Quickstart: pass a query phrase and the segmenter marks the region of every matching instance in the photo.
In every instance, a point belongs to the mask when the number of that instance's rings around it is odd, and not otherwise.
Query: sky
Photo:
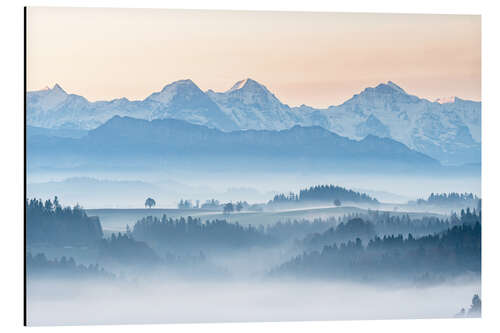
[[[38,90],[58,83],[69,93],[81,94],[91,101],[126,97],[133,100],[144,98],[172,81],[190,78],[203,90],[225,91],[238,81],[249,77],[263,84],[283,102],[292,106],[304,104],[316,107],[324,107],[341,103],[367,87],[391,80],[410,93],[431,100],[442,97],[454,96],[481,101],[481,18],[477,15],[382,14],[338,13],[174,10],[160,9],[129,9],[30,7],[27,12],[27,90]]]

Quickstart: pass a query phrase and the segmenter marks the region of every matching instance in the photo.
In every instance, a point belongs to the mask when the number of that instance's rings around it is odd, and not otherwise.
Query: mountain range
[[[264,130],[275,131],[291,129],[298,125],[305,127],[317,126],[339,135],[358,141],[371,136],[393,139],[414,150],[438,160],[443,164],[454,164],[481,163],[481,102],[469,101],[455,97],[430,101],[410,94],[391,81],[367,88],[341,104],[322,109],[308,106],[291,107],[283,103],[263,85],[252,79],[246,79],[238,82],[225,92],[203,91],[190,79],[173,82],[165,86],[161,91],[155,92],[143,100],[131,101],[125,98],[92,102],[81,96],[67,93],[57,83],[53,88],[27,92],[27,125],[56,130],[93,130],[116,116],[129,117],[147,120],[166,119],[176,119],[226,132],[245,130]]]

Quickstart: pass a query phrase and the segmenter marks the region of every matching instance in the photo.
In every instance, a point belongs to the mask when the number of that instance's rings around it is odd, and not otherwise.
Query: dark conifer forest
[[[41,243],[61,246],[82,245],[91,245],[100,240],[103,236],[102,228],[98,217],[89,217],[82,208],[78,206],[70,207],[62,207],[59,202],[57,196],[52,201],[49,199],[45,201],[34,199],[26,200],[26,215],[27,243],[32,244]]]
[[[473,207],[477,207],[480,203],[480,199],[475,195],[471,193],[460,193],[452,192],[450,193],[431,193],[427,199],[419,199],[415,202],[419,205],[425,205],[448,206],[457,206],[459,205]]]
[[[282,265],[271,273],[278,275],[286,274],[298,276],[311,276],[329,278],[357,279],[362,280],[406,278],[416,279],[428,275],[446,276],[463,274],[469,272],[479,274],[481,270],[481,226],[479,222],[473,225],[463,224],[436,234],[415,238],[411,233],[406,236],[401,234],[381,237],[376,236],[365,243],[359,238],[347,241],[331,242],[332,245],[324,245],[321,251],[307,252]]]
[[[269,204],[292,203],[304,203],[319,202],[326,203],[324,202],[332,203],[337,202],[339,206],[343,202],[356,203],[375,204],[379,203],[377,199],[373,198],[366,194],[347,189],[343,187],[332,185],[320,185],[316,186],[312,186],[308,188],[300,190],[299,195],[292,192],[288,194],[279,194],[274,196],[273,200],[269,202]]]
[[[48,259],[42,252],[34,256],[29,252],[27,254],[26,261],[27,277],[31,279],[42,278],[44,277],[49,278],[56,276],[60,278],[79,279],[83,278],[98,279],[115,279],[115,275],[105,270],[97,264],[93,265],[94,264],[87,265],[77,264],[73,258],[67,258],[64,256],[58,259]]]

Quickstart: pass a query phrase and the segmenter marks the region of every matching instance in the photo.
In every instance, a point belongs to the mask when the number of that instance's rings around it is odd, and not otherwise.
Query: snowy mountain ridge
[[[437,100],[433,102],[410,94],[392,81],[367,88],[339,105],[321,109],[307,106],[291,107],[283,103],[263,85],[252,79],[248,78],[236,83],[226,92],[203,91],[190,79],[177,81],[167,85],[160,92],[155,92],[143,100],[133,101],[123,98],[106,101],[90,102],[82,96],[68,93],[57,84],[52,88],[27,93],[27,125],[49,128],[93,129],[117,115],[149,120],[156,119],[177,119],[226,131],[255,129],[260,130],[281,130],[291,128],[296,125],[307,126],[319,126],[340,135],[359,140],[371,135],[391,138],[447,164],[479,163],[481,154],[481,102],[463,100],[457,97]]]

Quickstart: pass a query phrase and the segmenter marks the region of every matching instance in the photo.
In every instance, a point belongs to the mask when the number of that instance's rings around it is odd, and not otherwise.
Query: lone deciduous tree
[[[145,202],[145,206],[150,208],[156,205],[156,204],[155,200],[151,198],[147,198]]]
[[[231,202],[226,204],[225,204],[223,208],[223,214],[227,216],[230,216],[230,212],[231,214],[234,210],[234,206]]]

